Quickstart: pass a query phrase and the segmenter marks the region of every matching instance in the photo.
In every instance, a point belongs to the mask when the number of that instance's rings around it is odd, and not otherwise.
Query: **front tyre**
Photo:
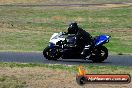
[[[100,47],[96,47],[93,51],[89,59],[96,63],[103,62],[106,58],[107,60],[108,54],[108,49],[104,46],[98,46]]]
[[[51,60],[56,60],[60,58],[61,56],[61,55],[58,49],[54,47],[54,48],[51,49],[48,45],[43,51],[43,54],[46,59]]]

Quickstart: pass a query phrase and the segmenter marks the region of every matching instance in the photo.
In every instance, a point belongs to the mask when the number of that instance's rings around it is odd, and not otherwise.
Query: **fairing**
[[[102,35],[98,36],[95,40],[95,46],[97,46],[105,43],[109,40],[110,36],[106,35]]]

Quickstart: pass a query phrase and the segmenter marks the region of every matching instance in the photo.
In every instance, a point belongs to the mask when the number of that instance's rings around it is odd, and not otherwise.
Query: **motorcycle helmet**
[[[76,34],[78,30],[78,26],[76,22],[72,22],[74,23],[70,23],[69,26],[68,30],[68,34]]]

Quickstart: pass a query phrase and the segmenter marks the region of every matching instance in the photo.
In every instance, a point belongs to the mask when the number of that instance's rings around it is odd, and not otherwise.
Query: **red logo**
[[[79,66],[78,69],[78,73],[76,77],[76,80],[79,85],[82,85],[88,83],[130,83],[131,82],[131,78],[129,74],[86,74],[86,73],[85,69],[81,66]]]

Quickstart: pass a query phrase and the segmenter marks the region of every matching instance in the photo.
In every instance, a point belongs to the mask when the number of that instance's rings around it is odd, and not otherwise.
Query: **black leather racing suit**
[[[78,28],[78,30],[77,33],[75,34],[76,39],[75,39],[74,44],[72,44],[73,47],[72,47],[72,50],[68,50],[66,52],[65,51],[63,55],[64,57],[63,58],[71,58],[71,56],[75,56],[78,57],[78,55],[80,55],[80,54],[83,50],[86,44],[88,44],[88,45],[92,45],[92,36],[89,33],[84,30],[82,28]],[[68,34],[67,32],[66,34]],[[73,55],[72,54],[73,53]],[[70,57],[69,57],[70,56]]]
[[[78,32],[77,30],[75,45],[76,45],[75,49],[79,51],[77,52],[82,52],[82,51],[84,48],[86,44],[91,45],[92,45],[92,36],[87,32],[81,28],[78,28]]]

